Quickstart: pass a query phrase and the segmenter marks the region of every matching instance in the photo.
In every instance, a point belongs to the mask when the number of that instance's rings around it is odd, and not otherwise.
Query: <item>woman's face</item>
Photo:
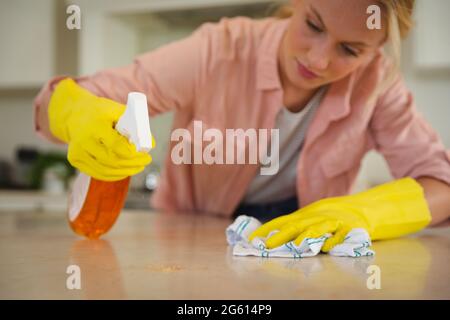
[[[384,20],[381,21],[381,29],[370,30],[367,26],[367,20],[371,15],[366,13],[367,9],[375,1],[367,0],[293,0],[294,12],[289,26],[283,39],[279,57],[283,81],[297,88],[310,90],[343,78],[363,64],[370,61],[383,43],[386,35]]]

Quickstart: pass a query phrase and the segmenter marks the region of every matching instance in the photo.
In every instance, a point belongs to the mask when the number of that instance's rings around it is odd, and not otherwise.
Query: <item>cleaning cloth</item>
[[[244,215],[239,215],[232,224],[227,227],[226,232],[227,241],[229,245],[233,246],[233,255],[240,256],[280,257],[287,258],[300,258],[316,256],[320,252],[325,240],[332,236],[331,234],[326,234],[318,238],[306,238],[298,245],[291,241],[273,249],[267,249],[265,243],[265,238],[255,237],[251,243],[248,239],[249,235],[260,226],[261,222],[255,218]],[[370,237],[366,230],[361,228],[353,228],[346,236],[343,243],[337,245],[329,251],[329,254],[334,256],[353,257],[372,256],[376,253],[370,249],[371,243]],[[269,237],[279,231],[273,231],[267,237]]]

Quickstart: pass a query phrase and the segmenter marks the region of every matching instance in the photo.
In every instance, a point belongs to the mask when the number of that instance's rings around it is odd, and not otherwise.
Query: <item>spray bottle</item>
[[[74,182],[69,196],[68,217],[70,225],[74,232],[87,238],[94,239],[98,238],[109,230],[114,224],[123,207],[127,194],[131,177],[127,177],[121,180],[112,182],[97,180],[83,173],[79,173]],[[142,152],[149,152],[152,147],[152,137],[151,133],[148,113],[146,95],[136,92],[129,92],[126,109],[124,113],[120,118],[115,127],[118,132],[128,138],[128,140],[136,146],[137,151]]]

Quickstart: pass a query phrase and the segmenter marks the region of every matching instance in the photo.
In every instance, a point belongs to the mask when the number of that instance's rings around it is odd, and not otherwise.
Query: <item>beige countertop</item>
[[[450,299],[450,228],[428,229],[410,237],[374,243],[375,257],[356,258],[342,258],[325,255],[297,260],[289,259],[272,259],[252,257],[233,257],[226,243],[224,231],[230,220],[212,217],[125,210],[111,232],[101,240],[85,240],[73,234],[69,228],[64,214],[55,212],[33,213],[0,213],[0,299],[103,299],[107,298],[126,299],[333,299],[349,298],[354,299]],[[81,289],[69,290],[66,285],[67,279],[72,275],[65,273],[70,265],[80,266]],[[381,289],[368,290],[367,281],[371,275],[366,272],[371,265],[379,266]]]

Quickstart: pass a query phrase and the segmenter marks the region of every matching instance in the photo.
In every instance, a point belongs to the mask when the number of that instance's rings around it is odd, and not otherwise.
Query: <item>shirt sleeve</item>
[[[450,152],[446,151],[444,146],[438,135],[433,129],[417,111],[412,94],[406,87],[401,76],[398,76],[391,86],[378,98],[371,124],[371,128],[376,150],[382,154],[388,163],[391,173],[396,179],[408,176],[414,178],[428,176],[445,182],[450,185]]]
[[[122,67],[102,70],[92,75],[73,78],[78,84],[96,95],[114,100],[121,103],[126,103],[128,93],[132,91],[144,92],[147,96],[149,114],[153,116],[171,110],[177,110],[191,107],[194,103],[202,71],[201,63],[206,60],[204,56],[208,46],[205,28],[201,27],[188,37],[171,43],[136,57],[132,64]],[[41,136],[53,142],[57,142],[48,131],[40,127],[37,120],[37,115],[41,107],[48,105],[53,91],[58,82],[68,77],[58,76],[47,82],[34,100],[34,119],[35,131]]]

